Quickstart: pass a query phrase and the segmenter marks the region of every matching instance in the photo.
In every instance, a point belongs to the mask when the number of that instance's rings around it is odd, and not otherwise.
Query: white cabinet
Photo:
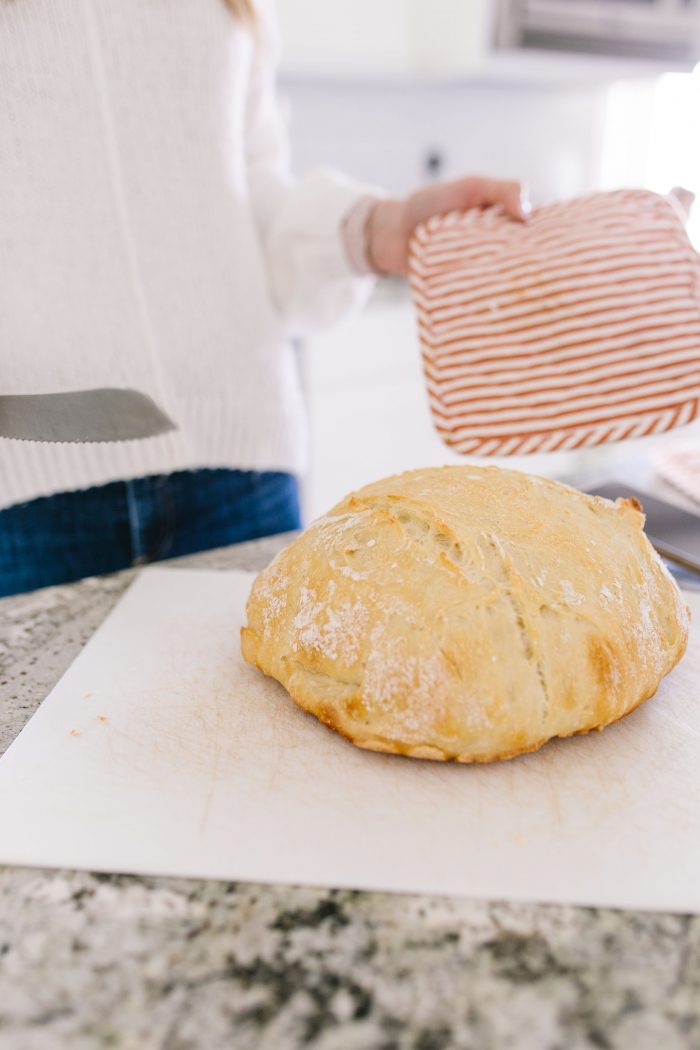
[[[670,30],[662,15],[667,2],[682,4],[682,17],[689,25],[690,55],[700,34],[700,8],[687,6],[683,0],[617,0],[615,20],[603,20],[602,38],[591,42],[585,39],[585,11],[591,8],[607,11],[609,0],[540,0],[526,4],[519,0],[297,0],[276,0],[283,40],[282,72],[291,76],[351,81],[396,79],[439,80],[476,79],[500,82],[557,83],[585,82],[654,75],[668,69],[689,67],[663,36]],[[552,33],[503,32],[511,14],[533,10],[550,12]],[[648,43],[646,58],[631,45],[641,10],[647,36],[656,25],[659,37],[655,44]]]
[[[284,46],[283,71],[290,74],[318,75],[348,78],[365,78],[374,76],[459,75],[480,64],[491,40],[494,4],[487,0],[379,0],[276,0]]]

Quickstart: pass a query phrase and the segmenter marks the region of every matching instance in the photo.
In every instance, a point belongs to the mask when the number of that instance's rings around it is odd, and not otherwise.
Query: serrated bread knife
[[[176,426],[163,410],[147,395],[130,388],[100,388],[72,392],[25,395],[0,395],[0,437],[39,442],[114,442],[152,437],[174,430]]]

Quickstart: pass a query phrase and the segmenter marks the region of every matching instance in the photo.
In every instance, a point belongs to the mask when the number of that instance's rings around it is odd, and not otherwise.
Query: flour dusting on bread
[[[280,681],[299,705],[362,747],[424,758],[483,762],[535,749],[549,739],[600,728],[620,718],[650,696],[685,651],[689,618],[677,587],[643,533],[644,516],[637,504],[591,497],[551,481],[493,467],[468,466],[415,471],[380,481],[352,494],[307,529],[260,574],[251,593],[241,640],[245,658]]]

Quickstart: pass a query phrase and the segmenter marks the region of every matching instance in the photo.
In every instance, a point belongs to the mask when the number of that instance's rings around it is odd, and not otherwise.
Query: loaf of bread
[[[551,738],[600,729],[624,716],[652,695],[683,654],[687,643],[688,613],[678,589],[643,532],[644,516],[636,501],[595,498],[553,481],[495,467],[479,468],[471,465],[419,470],[381,480],[350,495],[300,535],[255,579],[241,642],[245,659],[279,681],[298,704],[362,748],[430,759],[484,762],[534,750]]]

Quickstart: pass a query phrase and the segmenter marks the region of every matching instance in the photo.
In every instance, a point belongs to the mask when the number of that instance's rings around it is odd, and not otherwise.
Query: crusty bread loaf
[[[247,608],[248,625],[241,632],[244,658],[281,682],[298,704],[363,748],[425,758],[483,762],[535,749],[553,737],[599,729],[625,715],[650,696],[682,656],[687,642],[688,614],[679,591],[643,532],[644,516],[635,501],[598,499],[551,481],[493,467],[458,466],[413,471],[372,484],[346,498],[287,547],[255,581]]]

